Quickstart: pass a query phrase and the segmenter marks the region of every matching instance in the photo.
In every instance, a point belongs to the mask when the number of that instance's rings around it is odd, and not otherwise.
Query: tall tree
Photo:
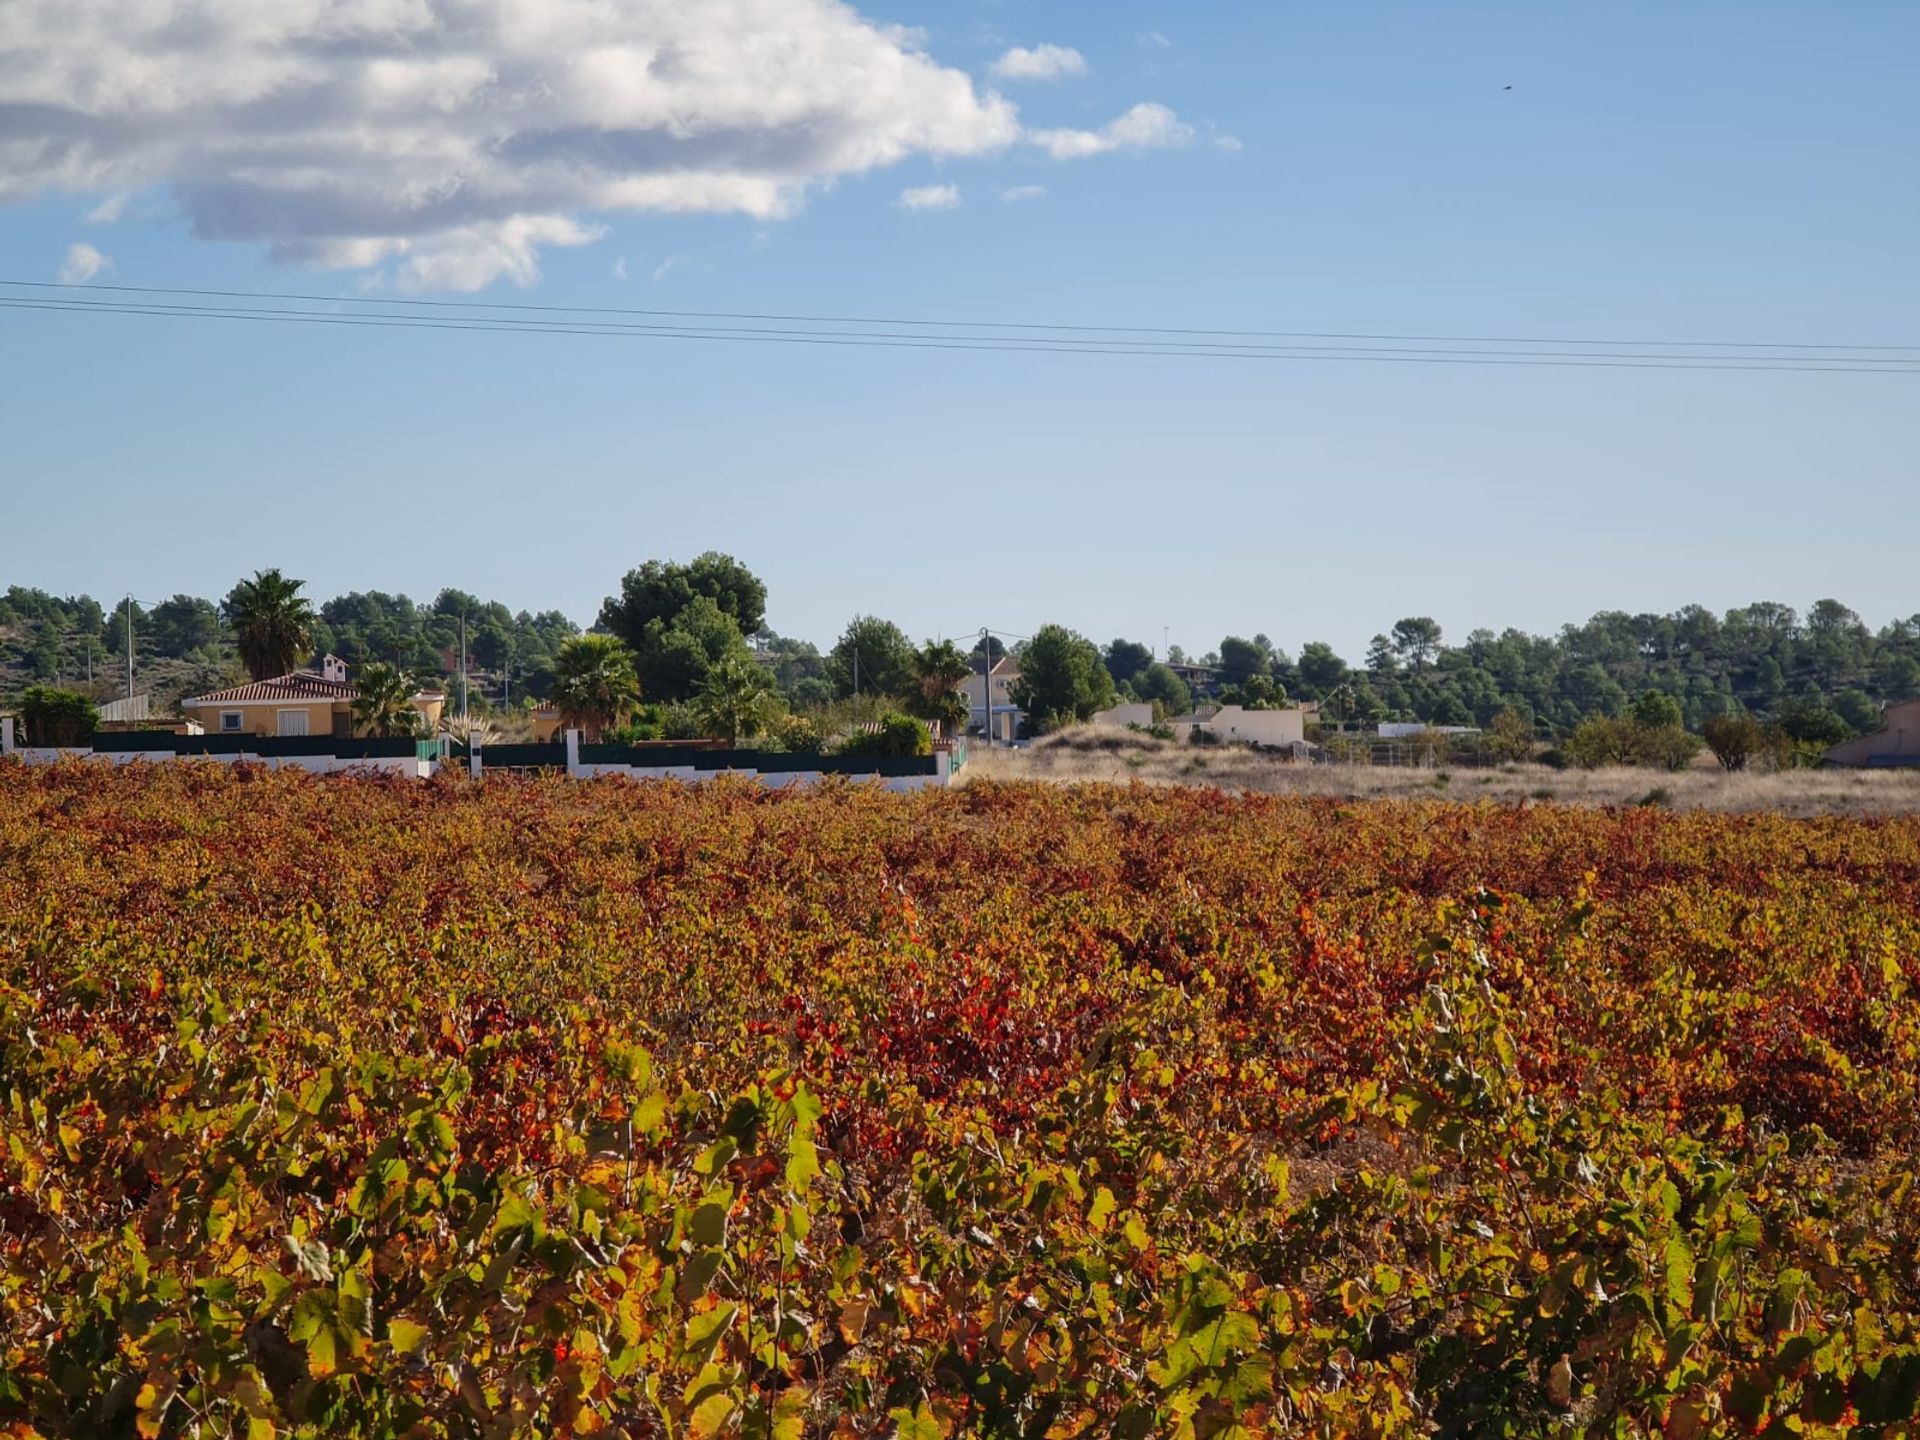
[[[1039,730],[1046,731],[1084,720],[1115,703],[1114,685],[1096,646],[1078,633],[1056,623],[1040,627],[1020,655],[1021,676],[1010,688],[1011,697]]]
[[[827,674],[839,696],[879,694],[902,697],[912,694],[917,681],[916,650],[898,625],[875,616],[861,615],[851,620],[827,658]]]
[[[1311,696],[1324,696],[1345,684],[1350,676],[1348,667],[1327,642],[1313,641],[1303,646],[1297,665],[1299,677]]]
[[[629,648],[618,637],[592,632],[564,642],[555,658],[552,697],[567,725],[580,728],[588,740],[596,740],[607,729],[623,721],[639,703],[641,693]]]
[[[215,647],[222,637],[218,610],[212,601],[184,594],[177,594],[169,599],[156,604],[148,616],[154,649],[158,654],[172,658],[182,658],[195,652]]]
[[[1188,714],[1192,707],[1191,694],[1187,685],[1165,663],[1153,663],[1133,678],[1133,690],[1140,701],[1153,704],[1161,718]]]
[[[1397,657],[1408,662],[1416,672],[1422,670],[1435,659],[1441,642],[1442,630],[1438,623],[1429,617],[1407,617],[1396,622],[1392,631],[1392,648]]]
[[[1116,638],[1105,648],[1104,663],[1116,685],[1127,684],[1154,662],[1153,650],[1139,642]]]
[[[1222,640],[1219,651],[1220,680],[1227,686],[1241,687],[1256,676],[1270,677],[1272,657],[1270,646],[1235,636],[1229,636]]]
[[[638,675],[647,694],[660,700],[684,700],[695,696],[711,668],[724,658],[748,653],[744,636],[759,631],[764,622],[766,591],[764,584],[735,559],[718,552],[707,552],[688,564],[651,560],[623,578],[620,596],[607,598],[600,613],[600,627],[623,639],[634,652]]]
[[[620,596],[605,600],[601,613],[601,624],[639,650],[639,638],[651,620],[671,621],[697,597],[705,597],[732,621],[743,637],[758,632],[764,623],[767,592],[764,583],[733,557],[710,550],[686,564],[652,559],[623,577]]]
[[[255,681],[288,673],[311,653],[312,632],[315,616],[311,604],[301,593],[304,582],[286,577],[276,568],[256,572],[254,578],[238,582],[222,603],[222,617],[233,634],[242,661]]]
[[[969,702],[963,688],[973,670],[973,665],[953,641],[929,641],[917,654],[915,685],[906,702],[909,713],[918,718],[938,724],[947,735],[956,734],[965,726],[970,714]]]

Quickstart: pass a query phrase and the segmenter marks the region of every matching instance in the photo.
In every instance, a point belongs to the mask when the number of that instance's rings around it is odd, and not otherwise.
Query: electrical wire
[[[358,305],[380,304],[438,309],[492,310],[812,324],[873,325],[1147,335],[1176,335],[1279,339],[1314,339],[1456,344],[1586,345],[1646,349],[1822,350],[1920,354],[1920,345],[1848,344],[1815,342],[1687,340],[1636,340],[1560,337],[1427,335],[1362,332],[1324,332],[1089,324],[816,315],[764,312],[702,311],[535,304],[523,302],[456,301],[169,287],[147,287],[89,282],[45,282],[0,278],[0,286],[46,290],[87,290],[134,294]]]
[[[762,329],[673,327],[615,327],[463,316],[441,319],[385,313],[348,315],[257,309],[0,297],[0,309],[57,313],[233,320],[267,323],[695,341],[872,348],[1283,361],[1430,364],[1520,367],[1843,373],[1919,374],[1920,361],[1874,356],[1661,356],[1657,355],[1563,358],[1580,352],[1388,351],[1352,347],[1172,348],[1167,342],[1106,342],[1084,339],[1024,339],[1008,336],[898,336],[853,332],[775,331]]]
[[[1152,351],[1241,351],[1347,355],[1475,356],[1612,359],[1617,358],[1724,363],[1728,357],[1698,354],[1618,356],[1603,352],[1547,350],[1449,350],[1313,345],[1260,345],[1232,342],[1157,341],[1147,342],[1077,338],[1075,345],[1135,353],[1122,347],[1140,346]],[[558,322],[490,317],[455,317],[443,323],[391,312],[360,313],[343,319],[379,319],[429,324],[485,325],[524,329],[533,333],[626,332],[684,338],[697,336],[842,338],[838,332],[735,327],[638,325],[629,323],[582,321],[563,326]],[[290,309],[96,301],[74,299],[24,300],[0,296],[0,302],[17,308],[74,307],[118,313],[144,313],[216,316],[227,318],[313,317],[316,312]],[[936,340],[985,344],[1012,343],[1012,337],[968,333],[935,337],[902,332],[847,332],[844,338],[900,340],[928,344]],[[1775,365],[1801,361],[1828,369],[1849,357],[1749,357]],[[1920,355],[1913,359],[1875,358],[1876,365],[1920,367]],[[1019,347],[1039,349],[1061,342],[1022,339]]]

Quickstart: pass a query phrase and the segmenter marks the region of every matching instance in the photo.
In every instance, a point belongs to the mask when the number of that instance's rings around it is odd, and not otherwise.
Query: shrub
[[[1753,755],[1765,748],[1766,738],[1763,728],[1751,716],[1744,713],[1711,716],[1703,726],[1704,742],[1726,772],[1737,772],[1745,769]]]
[[[913,717],[896,712],[888,712],[879,721],[877,730],[859,730],[847,736],[836,749],[838,754],[872,756],[924,756],[932,753],[932,739],[926,725]]]
[[[1684,769],[1701,750],[1702,740],[1677,726],[1650,726],[1633,717],[1620,718],[1597,716],[1584,721],[1562,747],[1568,761],[1587,769],[1618,765],[1675,770]]]
[[[75,747],[84,745],[99,725],[98,710],[89,698],[77,692],[36,684],[23,692],[19,707],[26,740],[33,745],[51,747]]]
[[[817,724],[809,717],[789,714],[781,719],[763,743],[768,748],[793,753],[818,753],[826,750],[826,739]]]

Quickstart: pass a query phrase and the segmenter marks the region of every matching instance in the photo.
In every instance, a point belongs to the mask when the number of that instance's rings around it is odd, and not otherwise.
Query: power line
[[[351,316],[328,316],[307,310],[58,299],[38,300],[0,297],[0,304],[15,308],[76,308],[106,312],[263,319],[280,317],[308,319],[405,321],[413,324],[522,330],[532,333],[631,333],[677,338],[716,336],[731,338],[766,337],[911,341],[926,346],[938,341],[987,345],[1009,344],[1041,351],[1068,342],[970,333],[936,336],[894,332],[842,332],[734,327],[634,325],[629,323],[580,321],[564,326],[557,322],[496,317],[451,317],[445,322],[390,312],[361,313]],[[1329,355],[1633,359],[1723,364],[1733,357],[1693,354],[1618,355],[1605,352],[1546,350],[1449,350],[1307,345],[1259,345],[1230,342],[1075,340],[1071,344],[1122,353],[1181,353],[1186,351],[1285,352],[1290,356]],[[1854,357],[1788,356],[1745,356],[1773,367],[1798,362],[1830,369]],[[1920,359],[1873,358],[1877,366],[1920,366]]]
[[[1887,357],[1737,356],[1719,357],[1611,355],[1605,358],[1556,358],[1574,352],[1388,351],[1331,347],[1313,350],[1290,347],[1227,349],[1208,347],[1174,348],[1148,341],[1127,345],[1087,340],[1022,340],[1015,337],[891,337],[860,333],[727,329],[608,327],[461,316],[442,319],[384,314],[332,315],[307,312],[98,302],[0,297],[0,308],[55,313],[236,320],[270,323],[641,339],[1038,354],[1098,355],[1245,360],[1471,365],[1529,368],[1591,368],[1818,373],[1916,374],[1920,361]]]
[[[949,329],[1027,330],[1073,334],[1176,335],[1299,340],[1396,341],[1430,344],[1588,345],[1645,349],[1822,350],[1886,353],[1920,353],[1920,345],[1843,344],[1828,342],[1608,339],[1557,336],[1549,337],[1430,335],[1365,332],[1327,332],[970,320],[624,308],[593,306],[564,306],[518,302],[425,300],[393,297],[322,295],[293,292],[260,292],[181,287],[148,287],[112,284],[32,281],[0,278],[0,286],[42,290],[86,290],[145,295],[183,295],[207,298],[295,301],[339,305],[386,305],[455,310],[498,310],[577,315],[618,315],[674,319],[733,320],[804,324],[887,325]]]

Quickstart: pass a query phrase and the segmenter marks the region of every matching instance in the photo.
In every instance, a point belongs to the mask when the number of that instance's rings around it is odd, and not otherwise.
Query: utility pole
[[[993,666],[991,646],[991,631],[984,626],[981,631],[981,649],[983,709],[984,728],[988,750],[994,747],[994,729],[991,687],[991,679]]]
[[[460,634],[460,675],[461,697],[461,719],[464,725],[468,718],[468,692],[469,688],[467,666],[467,632],[466,615],[463,610],[461,617]]]
[[[134,644],[133,621],[133,598],[129,593],[126,598],[127,664],[127,697],[130,701],[134,693]]]

